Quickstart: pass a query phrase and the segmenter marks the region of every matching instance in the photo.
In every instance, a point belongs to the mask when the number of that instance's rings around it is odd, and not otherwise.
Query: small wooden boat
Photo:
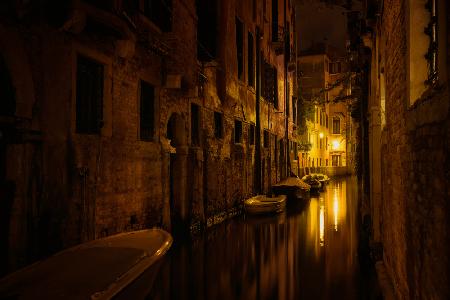
[[[311,186],[302,180],[297,177],[291,177],[293,176],[287,178],[272,186],[272,190],[274,194],[279,195],[286,194],[288,201],[294,201],[300,199],[308,199],[311,187]]]
[[[70,248],[15,272],[5,277],[0,280],[0,298],[15,299],[110,299],[122,291],[142,274],[163,257],[171,246],[173,239],[168,232],[158,229],[150,229],[123,233],[89,242]]]
[[[246,212],[250,214],[278,213],[284,210],[286,205],[286,195],[281,195],[274,197],[268,197],[265,195],[258,195],[248,199],[244,201],[244,207]]]

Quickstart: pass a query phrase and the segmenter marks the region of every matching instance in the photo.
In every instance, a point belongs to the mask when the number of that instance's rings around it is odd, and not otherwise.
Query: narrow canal
[[[358,196],[356,178],[332,180],[325,191],[296,208],[289,207],[286,212],[275,216],[256,217],[240,216],[209,229],[206,233],[187,242],[175,243],[162,263],[151,288],[148,292],[148,299],[371,299],[375,298],[370,286],[361,276],[358,259]]]

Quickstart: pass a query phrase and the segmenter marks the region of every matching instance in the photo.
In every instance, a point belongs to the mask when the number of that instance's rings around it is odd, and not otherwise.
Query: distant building
[[[329,46],[322,44],[315,44],[312,48],[302,53],[297,59],[299,79],[299,86],[303,116],[299,112],[299,117],[304,119],[298,122],[304,127],[299,129],[300,133],[300,144],[305,145],[301,151],[302,166],[307,169],[303,172],[325,172],[331,175],[338,174],[353,174],[354,162],[354,153],[356,148],[355,125],[350,115],[350,105],[353,100],[351,93],[351,87],[352,73],[349,69],[344,56],[340,56]]]

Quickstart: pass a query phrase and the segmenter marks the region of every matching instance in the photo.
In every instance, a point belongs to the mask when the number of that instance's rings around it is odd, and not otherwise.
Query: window
[[[263,67],[263,72],[264,76],[261,81],[261,85],[262,95],[266,101],[270,102],[271,103],[277,108],[278,108],[278,90],[277,73],[277,69],[265,61],[264,60]]]
[[[172,0],[144,0],[144,7],[143,11],[144,15],[148,18],[157,26],[164,32],[168,32],[171,31],[172,23]]]
[[[254,145],[255,143],[255,126],[254,124],[250,124],[249,129],[249,143],[250,145]]]
[[[104,66],[92,60],[82,56],[78,56],[77,61],[77,72],[76,95],[76,132],[84,134],[99,134],[101,129],[103,126],[103,100]]]
[[[331,74],[334,74],[341,73],[341,62],[335,62],[333,63],[329,63],[329,70]]]
[[[236,43],[237,67],[237,72],[239,80],[243,80],[244,57],[243,40],[243,24],[237,17],[236,20]]]
[[[326,128],[329,128],[329,123],[328,114],[326,114]]]
[[[255,87],[255,74],[254,55],[254,41],[253,36],[251,32],[248,32],[248,80],[248,85],[254,87]]]
[[[340,119],[338,118],[333,118],[333,125],[332,130],[333,134],[340,134]]]
[[[154,135],[154,114],[155,116],[154,107],[155,103],[154,88],[153,86],[142,80],[140,83],[140,132],[139,130],[140,139],[146,141],[152,140]]]
[[[216,112],[214,112],[214,134],[215,138],[222,139],[223,137],[223,117],[222,113]]]
[[[263,137],[263,144],[264,148],[268,148],[269,146],[269,132],[268,130],[264,130]]]
[[[429,38],[429,43],[427,52],[425,56],[428,66],[428,77],[426,81],[426,85],[433,85],[437,82],[438,76],[438,33],[437,0],[429,0],[426,5],[426,9],[427,9],[430,15],[429,22],[425,29],[425,33]]]
[[[328,166],[328,159],[325,159],[325,165]]]
[[[242,121],[238,120],[235,120],[234,135],[234,140],[235,144],[242,143]]]
[[[272,41],[276,42],[277,41],[279,40],[278,29],[278,0],[272,0]]]
[[[197,36],[198,40],[197,47],[197,56],[200,61],[210,61],[216,58],[217,54],[217,46],[218,26],[217,22],[218,18],[217,7],[217,0],[197,0],[196,4],[198,20],[197,29]]]
[[[423,93],[440,82],[446,82],[446,61],[447,56],[446,29],[447,15],[446,0],[407,0],[409,14],[407,14],[409,25],[407,40],[409,63],[408,61],[409,105],[413,104],[422,97]]]
[[[327,151],[328,149],[328,138],[326,137],[325,145],[326,149]]]
[[[191,141],[192,145],[197,145],[197,147],[200,143],[200,107],[192,102],[191,107]]]
[[[332,155],[332,166],[341,166],[341,155]]]
[[[0,100],[1,98],[0,105],[0,115],[5,116],[14,116],[16,109],[15,90],[11,78],[10,73],[2,56],[0,56]]]

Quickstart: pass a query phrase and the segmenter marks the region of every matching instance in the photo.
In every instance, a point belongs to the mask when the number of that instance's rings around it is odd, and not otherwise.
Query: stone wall
[[[386,79],[386,125],[381,135],[381,179],[382,195],[381,203],[375,203],[375,207],[380,207],[380,217],[375,226],[381,229],[381,239],[384,249],[383,261],[392,280],[398,299],[448,299],[450,295],[448,283],[450,279],[450,264],[448,256],[450,250],[449,221],[450,214],[448,202],[450,193],[449,170],[450,153],[449,142],[449,92],[446,77],[448,73],[448,62],[445,69],[439,69],[444,79],[437,88],[429,89],[414,105],[410,105],[408,88],[407,26],[406,1],[392,0],[385,1],[379,29],[379,33],[386,42],[379,55],[384,62],[384,72]],[[441,24],[441,31],[448,27],[448,13],[447,24]],[[449,59],[448,51],[439,59]],[[447,36],[441,43],[448,44],[449,40]]]
[[[84,241],[125,231],[157,226],[172,230],[178,225],[187,228],[194,224],[207,224],[207,219],[241,205],[244,199],[254,194],[254,178],[255,146],[249,143],[249,127],[256,122],[256,90],[247,84],[247,74],[242,81],[237,79],[235,12],[244,23],[244,49],[247,49],[247,31],[254,33],[258,25],[264,33],[261,48],[264,58],[278,69],[278,108],[261,99],[261,129],[269,129],[271,136],[270,147],[264,153],[264,159],[271,162],[266,168],[264,192],[281,177],[280,141],[286,137],[285,74],[283,55],[277,55],[270,40],[271,34],[269,4],[264,16],[262,4],[258,4],[253,17],[252,1],[221,1],[218,22],[218,56],[213,62],[200,62],[197,58],[197,14],[194,0],[173,1],[171,32],[164,33],[143,14],[133,10],[127,10],[125,19],[121,1],[104,2],[108,9],[88,1],[75,1],[70,5],[50,3],[44,8],[25,3],[22,7],[0,3],[0,52],[6,63],[16,94],[16,113],[11,116],[0,116],[0,193],[5,200],[1,205],[2,228],[0,242],[0,275],[62,249]],[[76,132],[77,55],[83,55],[104,66],[103,126],[99,134],[80,134]],[[150,141],[142,141],[139,136],[140,124],[140,83],[142,79],[155,87],[154,135]],[[199,105],[199,142],[194,144],[192,135],[191,104]],[[223,113],[223,138],[214,137],[214,111]],[[235,119],[242,122],[242,142],[234,143]],[[288,138],[292,139],[293,120],[291,110],[288,116]],[[283,6],[279,1],[279,24],[283,26]],[[288,19],[292,25],[292,7],[288,7]],[[289,75],[291,97],[294,76]]]

